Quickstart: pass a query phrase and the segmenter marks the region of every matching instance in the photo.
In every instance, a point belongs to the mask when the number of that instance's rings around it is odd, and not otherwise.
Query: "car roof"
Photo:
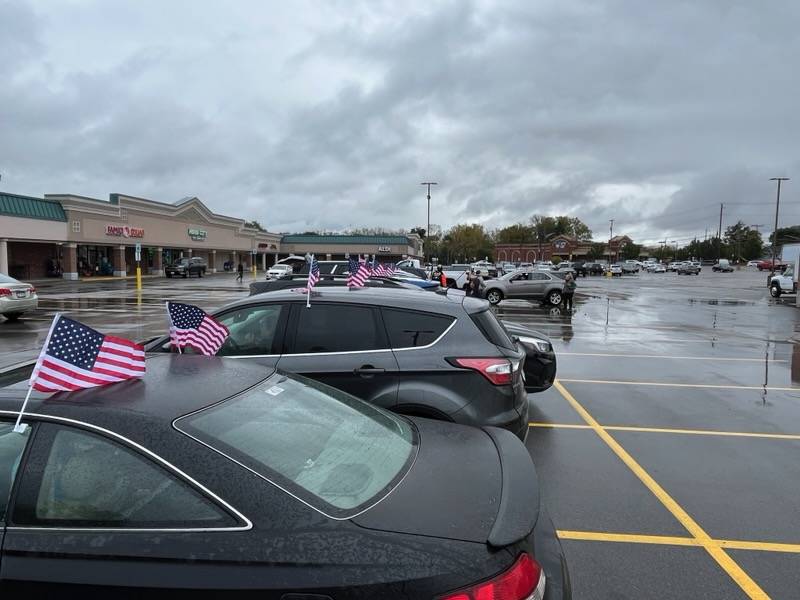
[[[313,290],[311,296],[311,305],[313,310],[314,302],[344,302],[356,304],[387,306],[395,308],[408,308],[422,311],[443,312],[453,315],[459,314],[462,307],[472,314],[489,307],[488,302],[461,294],[447,293],[416,293],[400,288],[368,288],[319,287]],[[223,309],[239,306],[243,306],[266,301],[305,301],[305,294],[302,295],[291,289],[284,289],[257,294],[227,305]]]
[[[69,392],[47,393],[33,391],[25,412],[70,418],[121,432],[126,429],[140,427],[143,420],[164,423],[231,397],[248,389],[272,375],[275,368],[235,359],[184,354],[157,353],[146,356],[146,373],[144,377],[110,385]],[[0,411],[19,411],[27,390],[27,381],[0,388]]]

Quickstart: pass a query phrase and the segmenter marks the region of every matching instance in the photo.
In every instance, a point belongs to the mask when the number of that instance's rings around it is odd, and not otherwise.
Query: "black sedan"
[[[0,595],[4,597],[142,597],[161,592],[188,592],[200,597],[324,600],[379,598],[475,599],[495,596],[515,600],[570,598],[569,580],[560,545],[540,501],[536,473],[524,445],[508,431],[397,416],[321,384],[236,360],[187,355],[159,355],[148,359],[146,378],[99,388],[50,395],[34,392],[24,418],[25,433],[15,433],[12,426],[26,389],[20,369],[0,380],[0,483]]]

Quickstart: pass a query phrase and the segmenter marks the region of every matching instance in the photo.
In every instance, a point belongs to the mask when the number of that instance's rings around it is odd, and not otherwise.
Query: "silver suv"
[[[533,301],[546,302],[553,305],[561,304],[563,297],[564,280],[547,272],[539,271],[528,272],[524,271],[517,271],[505,275],[497,279],[489,280],[485,283],[484,297],[494,306],[504,299],[521,299]]]

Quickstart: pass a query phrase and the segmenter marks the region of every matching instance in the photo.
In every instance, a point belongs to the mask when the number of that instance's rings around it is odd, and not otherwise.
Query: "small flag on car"
[[[365,263],[355,258],[349,258],[349,274],[347,280],[347,286],[351,288],[360,287],[364,287],[366,282],[369,277],[369,269]]]
[[[32,390],[48,392],[70,391],[107,385],[144,376],[146,368],[144,346],[126,339],[103,334],[75,320],[56,314],[29,380],[29,388],[15,426],[15,432],[25,432],[25,426],[20,426],[20,421]]]
[[[314,255],[312,254],[309,261],[309,271],[306,289],[307,297],[307,308],[310,308],[310,296],[312,288],[319,282],[320,276],[320,269],[319,264]]]
[[[216,354],[229,335],[228,329],[197,306],[172,302],[167,302],[167,309],[170,326],[170,339],[172,346],[177,347],[179,351],[183,348],[188,346],[193,348],[205,355],[212,356]]]

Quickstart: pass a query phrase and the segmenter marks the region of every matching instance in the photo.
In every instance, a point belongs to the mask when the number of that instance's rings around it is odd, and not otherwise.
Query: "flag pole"
[[[171,331],[174,326],[173,325],[170,312],[169,309],[169,301],[166,301],[165,303],[167,311],[168,319],[170,327],[170,337],[172,337],[171,335]],[[179,355],[182,354],[181,348],[179,344],[175,344],[178,350]]]
[[[54,317],[53,321],[47,335],[42,349],[29,379],[29,387],[15,424],[13,431],[20,434],[26,432],[27,425],[21,424],[21,420],[30,397],[33,390],[32,383],[37,377],[43,360],[42,356],[47,350],[52,333],[57,323],[61,316],[61,312],[57,312]]]

